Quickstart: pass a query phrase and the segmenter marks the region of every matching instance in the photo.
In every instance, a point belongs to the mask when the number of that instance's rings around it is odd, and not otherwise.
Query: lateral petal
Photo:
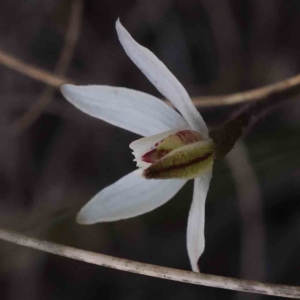
[[[116,28],[119,39],[125,51],[130,58],[162,95],[172,102],[188,123],[192,129],[198,131],[203,135],[207,137],[208,135],[208,129],[202,117],[197,110],[191,100],[187,92],[181,84],[162,62],[150,51],[136,42],[129,33],[122,25],[119,18],[116,23]]]
[[[96,195],[82,208],[77,217],[77,222],[81,224],[91,224],[99,222],[103,222],[114,221],[134,217],[151,211],[164,204],[174,196],[182,187],[186,182],[186,180],[148,180],[142,177],[140,171],[137,170],[123,177],[113,184],[105,188]]]
[[[61,85],[61,91],[65,98],[77,108],[90,115],[122,128],[143,136],[149,136],[157,134],[161,132],[180,127],[186,127],[187,124],[180,114],[159,99],[155,97],[145,93],[131,89],[115,87],[95,85],[85,86],[79,86],[68,84]]]
[[[204,250],[205,244],[204,230],[205,228],[205,204],[210,182],[212,175],[212,167],[208,171],[199,177],[195,178],[194,183],[194,191],[192,204],[190,210],[188,219],[187,234],[187,248],[190,261],[192,268],[193,272],[200,272],[200,270],[197,263]]]

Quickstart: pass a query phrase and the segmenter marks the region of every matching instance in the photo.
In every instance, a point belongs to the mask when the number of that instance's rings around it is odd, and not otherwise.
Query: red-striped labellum
[[[186,130],[172,130],[158,134],[158,135],[143,138],[132,143],[130,146],[133,150],[133,153],[138,166],[142,168],[142,175],[148,179],[191,179],[195,178],[212,166],[214,158],[214,144],[212,140],[206,139],[199,133],[195,131],[184,129]]]
[[[143,176],[149,179],[192,179],[197,177],[206,171],[207,169],[212,167],[214,156],[214,143],[210,140],[204,140],[180,147],[172,151],[155,162],[151,166],[144,170]]]
[[[157,161],[168,154],[172,151],[183,146],[200,141],[202,137],[198,132],[190,130],[182,130],[163,139],[158,142],[156,142],[154,146],[152,146],[150,151],[146,152],[141,158],[142,161],[148,163],[153,163]]]

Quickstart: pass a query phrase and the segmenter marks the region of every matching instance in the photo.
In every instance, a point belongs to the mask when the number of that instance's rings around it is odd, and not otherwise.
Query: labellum
[[[151,163],[151,165],[143,171],[143,176],[149,179],[192,179],[198,176],[208,168],[212,166],[214,157],[214,143],[210,140],[204,140],[198,132],[189,130],[184,130],[178,132],[163,139],[155,144],[150,151],[146,152],[141,158],[142,162]]]

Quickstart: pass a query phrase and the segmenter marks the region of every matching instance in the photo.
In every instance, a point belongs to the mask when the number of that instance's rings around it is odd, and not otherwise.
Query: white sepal
[[[161,100],[155,97],[145,93],[131,89],[115,87],[95,85],[85,86],[79,86],[68,84],[64,84],[61,88],[62,93],[66,99],[79,109],[90,115],[122,128],[143,136],[150,136],[175,128],[188,126],[180,114],[166,104]]]
[[[77,217],[77,222],[81,224],[91,224],[99,222],[103,222],[114,221],[134,217],[148,212],[162,205],[172,198],[182,187],[186,182],[186,180],[148,180],[142,177],[139,169],[123,177],[113,184],[105,188],[97,194],[82,208]]]
[[[204,234],[205,224],[205,204],[208,190],[212,175],[212,167],[208,171],[199,177],[195,178],[194,183],[194,191],[192,204],[190,210],[188,219],[187,234],[187,248],[190,261],[192,268],[193,272],[200,272],[199,268],[197,263],[200,257],[204,250],[205,244],[205,238]]]
[[[172,102],[188,123],[192,129],[199,132],[206,137],[208,136],[208,129],[203,119],[192,102],[186,90],[176,78],[162,62],[150,51],[136,42],[129,33],[122,25],[119,18],[116,23],[116,28],[119,39],[125,51],[130,58],[162,95]]]

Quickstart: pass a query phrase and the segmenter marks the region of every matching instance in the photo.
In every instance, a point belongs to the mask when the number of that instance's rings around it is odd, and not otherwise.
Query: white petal
[[[133,154],[136,158],[133,160],[137,162],[137,166],[142,167],[147,167],[151,164],[140,161],[142,155],[143,156],[146,152],[150,151],[153,146],[154,146],[156,142],[158,142],[167,137],[176,133],[186,128],[179,128],[170,130],[149,137],[145,137],[134,141],[128,146],[133,150]]]
[[[205,228],[205,203],[208,190],[212,174],[212,168],[200,177],[195,178],[194,183],[194,192],[192,204],[190,210],[188,219],[187,234],[187,248],[190,261],[192,268],[193,272],[200,272],[199,268],[197,263],[200,257],[204,250],[205,244],[204,230]]]
[[[198,131],[205,136],[208,136],[208,129],[203,119],[193,104],[187,92],[181,84],[162,62],[150,51],[137,43],[122,25],[119,18],[116,23],[116,28],[119,39],[125,51],[130,58],[149,80],[158,90],[158,91],[174,104],[174,105],[186,120],[192,129]]]
[[[69,84],[65,84],[61,86],[61,91],[65,98],[82,111],[92,116],[100,119],[122,128],[143,136],[147,136],[156,134],[160,132],[187,125],[183,118],[173,109],[159,99],[148,94],[134,90],[123,88],[93,85],[87,86],[77,86]]]
[[[186,180],[148,180],[141,176],[140,170],[137,170],[123,177],[119,180],[101,191],[82,208],[77,217],[77,222],[83,224],[91,224],[99,222],[116,221],[116,220],[125,219],[140,215],[150,211],[162,205],[172,198],[181,188],[186,182]]]

